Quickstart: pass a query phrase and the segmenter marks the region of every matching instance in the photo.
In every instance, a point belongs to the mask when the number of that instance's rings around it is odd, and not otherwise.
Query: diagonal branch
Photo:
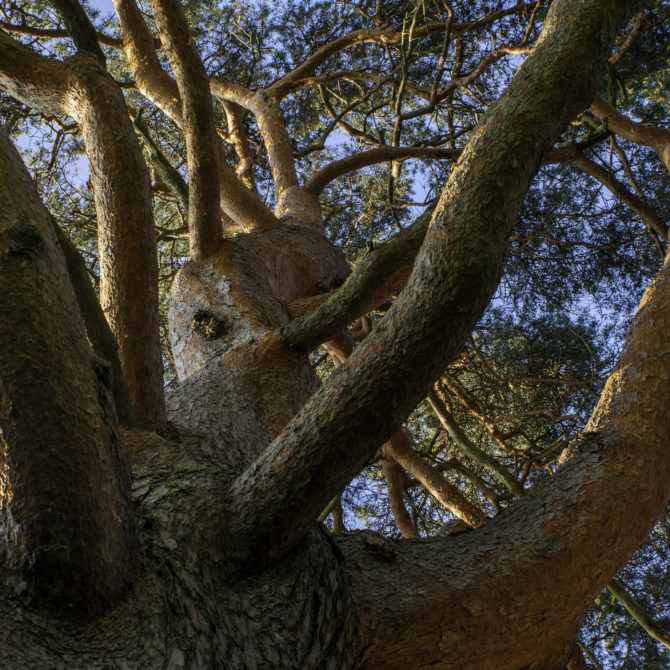
[[[42,56],[0,31],[0,89],[12,97],[25,103],[37,111],[49,114],[65,114],[69,102],[68,95],[75,82],[72,70],[64,63]]]
[[[410,226],[397,234],[387,242],[368,252],[345,282],[335,293],[327,294],[327,299],[311,311],[296,319],[282,329],[280,337],[284,346],[311,350],[347,326],[362,314],[370,311],[386,301],[403,286],[409,276],[414,258],[422,243],[433,211],[428,209]]]
[[[495,475],[515,497],[520,498],[524,495],[524,489],[518,479],[493,457],[473,444],[458,425],[440,397],[434,389],[429,392],[427,398],[430,405],[442,425],[456,444],[460,451],[473,461]]]
[[[650,229],[658,233],[663,240],[667,240],[668,234],[668,226],[654,210],[643,200],[629,191],[623,183],[619,181],[616,177],[603,167],[597,164],[580,153],[572,162],[585,172],[598,181],[618,197],[644,221]]]
[[[401,295],[369,337],[310,400],[255,463],[232,486],[226,503],[228,523],[220,538],[230,548],[229,570],[257,568],[285,554],[306,532],[326,504],[361,467],[399,425],[458,351],[490,300],[498,284],[507,241],[530,183],[546,154],[576,113],[588,105],[628,6],[619,0],[565,0],[553,3],[537,45],[500,98],[489,109],[452,172],[436,210],[412,274]]]
[[[71,36],[78,51],[90,54],[95,58],[104,66],[105,64],[105,57],[99,44],[96,31],[82,7],[77,0],[50,0],[51,4],[55,7],[65,23],[67,33]]]
[[[471,527],[483,526],[487,519],[486,515],[463,495],[458,488],[450,484],[441,472],[432,466],[418,455],[413,449],[405,431],[399,429],[386,443],[385,450],[405,471],[416,478],[444,508],[448,510]]]
[[[607,128],[612,132],[631,142],[648,146],[656,151],[668,170],[670,172],[670,130],[633,121],[618,111],[601,96],[597,94],[592,102],[591,109],[598,118],[607,120]]]

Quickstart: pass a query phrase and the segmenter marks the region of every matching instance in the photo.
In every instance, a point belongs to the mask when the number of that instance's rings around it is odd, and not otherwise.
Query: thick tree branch
[[[489,110],[454,169],[438,205],[410,281],[376,329],[302,409],[266,451],[232,486],[227,502],[226,546],[230,546],[230,569],[258,566],[281,556],[301,538],[328,501],[355,474],[407,415],[458,350],[488,303],[499,281],[504,249],[526,191],[543,158],[577,112],[589,104],[618,29],[633,2],[568,0],[553,3],[535,50],[520,67],[507,90]]]
[[[59,244],[64,256],[69,276],[85,326],[88,339],[95,353],[110,364],[110,383],[117,414],[121,423],[133,427],[138,423],[132,406],[127,382],[123,373],[118,351],[118,346],[100,305],[83,258],[76,247],[63,232],[56,222],[52,222]]]
[[[596,94],[590,108],[599,119],[607,119],[607,129],[631,142],[648,146],[656,151],[668,170],[670,172],[670,131],[665,129],[632,121],[627,117],[619,112],[600,95]]]
[[[77,0],[50,0],[51,4],[57,9],[65,24],[67,32],[71,36],[78,51],[87,53],[94,57],[104,66],[106,61],[98,40],[96,31],[83,8]]]
[[[155,41],[146,24],[139,8],[134,0],[114,0],[115,8],[123,34],[123,45],[136,85],[141,92],[179,126],[183,127],[182,112],[179,90],[176,83],[163,69],[155,52]]]
[[[71,70],[66,64],[40,55],[0,31],[0,88],[7,94],[40,112],[48,114],[65,114],[69,102],[68,97],[74,84],[74,78]]]
[[[329,294],[326,300],[310,312],[294,320],[281,331],[281,341],[285,346],[312,349],[344,328],[360,316],[387,301],[393,294],[401,289],[410,273],[413,260],[422,243],[433,211],[428,209],[415,223],[394,236],[391,240],[367,253],[341,287],[334,293]],[[309,307],[314,302],[308,301],[305,306]]]
[[[277,199],[276,216],[281,217],[290,216],[294,222],[320,225],[321,219],[320,210],[316,199],[298,189],[298,182],[292,146],[277,97],[272,90],[261,90],[253,94],[242,87],[227,82],[211,79],[210,84],[213,93],[223,105],[233,103],[244,107],[253,113],[266,148]],[[264,224],[258,228],[276,227],[277,221],[268,226]]]
[[[670,357],[667,350],[667,333],[670,326],[670,264],[668,260],[645,294],[630,329],[620,360],[578,445],[567,454],[555,477],[536,486],[524,499],[483,528],[450,541],[430,540],[418,545],[394,543],[395,561],[390,567],[378,564],[360,569],[360,562],[350,572],[363,627],[374,622],[363,634],[362,646],[370,640],[361,667],[403,668],[408,665],[474,668],[562,667],[553,657],[567,652],[584,614],[612,574],[616,574],[645,538],[667,503],[670,492],[670,454],[665,447],[670,423],[665,407],[670,400]],[[450,649],[460,649],[474,629],[487,631],[467,660],[450,655]],[[358,553],[358,538],[344,536],[337,542],[350,560]],[[419,606],[432,620],[407,629],[407,619]],[[542,648],[519,648],[515,634],[543,640]],[[572,586],[559,598],[545,598],[557,579]],[[635,482],[635,514],[630,513],[631,482]],[[422,642],[412,647],[410,664],[403,655],[416,637]],[[448,646],[437,643],[447,626],[450,634]],[[496,590],[495,608],[486,606],[491,588]],[[414,586],[411,590],[398,577],[410,573]],[[415,579],[431,586],[429,593],[417,588]],[[514,552],[499,551],[513,542]],[[504,601],[504,617],[500,616],[499,604]],[[459,626],[448,625],[457,619]]]
[[[162,68],[154,50],[155,42],[144,21],[135,0],[115,0],[115,6],[124,35],[124,48],[136,83],[141,92],[164,112],[182,129],[184,124],[180,94],[176,83]],[[245,230],[269,229],[280,225],[272,213],[237,177],[234,170],[220,159],[220,207],[223,212]],[[223,151],[217,138],[217,149],[222,157]],[[235,90],[246,91],[242,86]]]
[[[372,165],[387,161],[414,158],[442,159],[457,160],[461,153],[461,149],[423,147],[415,146],[404,147],[396,146],[383,146],[364,152],[355,153],[342,159],[330,163],[310,178],[303,188],[314,195],[318,195],[328,184],[346,173]]]
[[[99,612],[123,594],[132,573],[136,548],[128,461],[117,423],[108,379],[109,369],[90,349],[54,229],[22,162],[4,133],[0,132],[0,294],[0,383],[2,403],[0,410],[0,490],[0,517],[5,532],[0,550],[4,568],[29,584],[36,602],[70,616],[85,618]]]
[[[476,505],[472,504],[457,488],[450,484],[439,470],[433,467],[423,459],[413,450],[409,436],[405,429],[399,429],[382,447],[382,453],[386,462],[387,482],[391,507],[403,537],[417,537],[412,532],[416,533],[415,523],[408,524],[408,516],[401,497],[404,490],[397,467],[400,466],[404,478],[404,471],[414,476],[442,506],[471,527],[481,526],[486,522],[487,518]],[[338,336],[325,344],[325,348],[338,365],[342,364],[354,351],[354,339],[347,330]]]
[[[190,30],[179,0],[151,0],[153,13],[179,89],[182,105],[183,129],[186,141],[189,176],[189,241],[191,254],[195,259],[215,254],[223,240],[222,224],[219,211],[220,195],[218,142],[208,77],[196,47],[190,35]]]
[[[100,301],[120,348],[120,356],[138,420],[143,427],[165,430],[165,416],[158,318],[157,269],[155,238],[148,174],[127,110],[124,98],[117,84],[96,59],[85,53],[73,57],[66,65],[38,55],[0,32],[0,87],[15,98],[41,111],[66,114],[75,119],[81,128],[90,168],[98,223],[98,242],[101,283]]]
[[[122,364],[140,426],[165,431],[166,420],[163,390],[158,313],[157,267],[154,224],[148,173],[122,93],[109,74],[94,60],[83,55],[72,61],[78,82],[69,113],[80,124],[89,161],[98,223],[98,247],[100,255],[100,301],[119,345]]]

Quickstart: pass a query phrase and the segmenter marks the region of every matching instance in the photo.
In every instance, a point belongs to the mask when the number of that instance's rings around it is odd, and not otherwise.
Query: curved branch
[[[458,351],[488,304],[498,284],[505,249],[524,196],[544,157],[577,112],[588,105],[626,11],[636,5],[618,0],[561,0],[553,2],[536,48],[519,69],[508,88],[490,108],[455,166],[434,214],[412,275],[400,296],[365,342],[336,370],[269,447],[232,486],[226,503],[228,520],[222,538],[230,549],[229,570],[256,568],[285,554],[306,532],[325,505],[391,435]]]
[[[413,224],[396,235],[387,242],[369,251],[340,288],[312,311],[296,319],[281,330],[280,339],[284,346],[311,350],[340,331],[361,315],[384,303],[403,286],[410,273],[413,260],[423,241],[433,210],[427,210]]]
[[[656,151],[670,173],[670,131],[665,129],[640,123],[633,121],[618,111],[603,98],[600,94],[596,94],[590,108],[599,119],[607,119],[607,128],[612,132],[631,142],[648,146]]]
[[[304,189],[314,195],[318,195],[328,184],[346,173],[379,163],[394,160],[400,160],[412,158],[427,158],[457,160],[461,153],[460,149],[439,148],[412,146],[407,147],[391,146],[383,146],[368,151],[356,153],[339,160],[334,161],[323,168],[313,175],[305,185]]]
[[[115,6],[124,34],[124,48],[136,83],[140,91],[174,121],[179,127],[183,127],[182,107],[179,91],[175,82],[162,68],[154,50],[155,41],[148,29],[135,0],[114,0]],[[220,160],[220,207],[222,211],[245,230],[269,229],[281,225],[272,213],[237,177],[234,170],[228,166],[224,160]],[[217,137],[217,149],[222,156],[224,154]],[[247,90],[242,87],[232,87],[239,92]]]
[[[319,48],[302,63],[273,83],[267,88],[282,98],[295,88],[300,80],[313,75],[316,69],[331,56],[339,52],[356,45],[365,43],[394,44],[402,43],[408,37],[404,31],[391,28],[381,29],[359,29],[337,38]],[[451,35],[459,35],[469,30],[482,28],[503,17],[534,7],[535,3],[519,3],[513,7],[494,12],[476,21],[450,24]],[[434,22],[416,28],[413,33],[416,38],[426,36],[444,31],[446,26],[445,22]]]
[[[197,49],[190,36],[189,27],[180,2],[176,0],[151,0],[154,16],[180,92],[182,107],[183,128],[186,141],[189,176],[189,242],[191,255],[196,259],[214,254],[223,242],[223,229],[219,210],[220,196],[218,137],[216,131],[209,80]]]
[[[179,90],[176,83],[163,69],[155,52],[155,41],[148,29],[143,16],[134,0],[114,0],[115,8],[123,34],[123,45],[136,85],[141,92],[179,126],[183,126],[182,113]]]

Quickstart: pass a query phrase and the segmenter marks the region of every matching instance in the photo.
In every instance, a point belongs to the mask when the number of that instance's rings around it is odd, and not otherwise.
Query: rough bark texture
[[[334,670],[351,667],[355,637],[355,613],[340,556],[327,533],[316,527],[288,557],[264,574],[225,583],[216,567],[226,547],[203,544],[206,522],[220,512],[219,501],[224,483],[231,477],[219,443],[182,434],[180,443],[162,441],[151,433],[131,431],[124,434],[134,461],[133,498],[141,536],[139,574],[123,602],[100,618],[74,628],[44,615],[4,589],[0,603],[0,625],[3,631],[0,647],[0,668],[67,668],[71,670],[89,670],[93,667],[141,670],[164,668],[296,669],[326,668]]]
[[[407,286],[376,329],[303,408],[247,472],[232,487],[227,503],[231,511],[227,532],[236,538],[237,555],[232,562],[275,560],[302,535],[320,511],[363,466],[423,396],[460,347],[488,303],[499,281],[503,252],[522,199],[544,156],[574,115],[589,104],[620,20],[624,19],[625,3],[567,2],[552,6],[534,52],[528,57],[503,95],[492,105],[458,161],[441,198]],[[289,469],[276,469],[276,462],[293,464]],[[282,520],[288,518],[295,520],[289,529]]]
[[[130,502],[128,461],[119,431],[111,392],[108,365],[90,350],[55,232],[16,151],[4,134],[0,134],[0,274],[0,447],[2,451],[0,527],[3,584],[19,595],[43,606],[80,617],[100,611],[121,595],[131,577],[135,545],[134,522]]]
[[[72,66],[77,75],[77,85],[69,112],[80,124],[87,150],[98,219],[98,247],[100,255],[101,304],[119,345],[122,363],[140,425],[162,431],[165,426],[165,410],[162,393],[162,366],[159,337],[157,281],[158,276],[152,208],[149,192],[149,175],[140,151],[121,91],[99,64],[88,56],[79,56]]]
[[[178,0],[152,0],[154,14],[181,95],[183,127],[186,142],[190,181],[189,186],[189,238],[191,254],[194,258],[211,255],[218,249],[223,238],[219,204],[220,185],[219,180],[219,152],[211,150],[217,146],[217,136],[208,78],[193,41],[181,4]]]
[[[136,576],[123,601],[77,627],[46,615],[25,585],[6,569],[0,587],[1,667],[131,668],[449,668],[560,670],[569,662],[576,630],[594,597],[641,543],[668,500],[670,487],[669,400],[670,265],[666,264],[641,303],[619,364],[581,441],[555,474],[486,526],[450,537],[395,542],[364,531],[331,537],[313,521],[389,437],[454,356],[495,290],[509,233],[530,180],[564,126],[589,103],[623,14],[638,3],[609,0],[556,0],[537,46],[505,93],[490,109],[459,161],[433,215],[363,262],[364,269],[315,312],[291,324],[289,304],[337,289],[350,270],[324,236],[313,196],[287,181],[280,207],[284,227],[227,239],[215,253],[184,265],[172,289],[170,332],[179,382],[170,399],[174,441],[134,429],[125,434],[133,464],[133,493],[140,545]],[[120,437],[79,327],[67,327],[77,310],[51,230],[35,213],[34,196],[15,202],[11,193],[33,193],[25,175],[3,191],[12,218],[0,221],[0,289],[10,297],[0,304],[0,415],[3,451],[3,549],[11,562],[29,564],[15,519],[35,546],[55,547],[91,610],[118,596],[126,580],[132,543]],[[404,292],[380,324],[317,392],[306,351],[335,335],[389,288],[374,285],[384,258],[395,282],[402,283],[427,226],[426,238]],[[85,538],[90,557],[40,535],[54,511]],[[95,127],[102,114],[81,100],[80,121],[98,149],[110,152],[110,170],[121,155]],[[60,69],[54,74],[77,82],[83,97],[96,100],[98,70]],[[279,96],[329,55],[319,49],[303,68],[274,86]],[[0,85],[20,98],[22,72],[0,70]],[[346,42],[394,39],[395,32],[370,31]],[[58,85],[49,95],[35,94],[36,104],[61,104]],[[57,469],[68,486],[56,491],[45,473]],[[16,315],[25,304],[35,306],[25,323]],[[15,48],[0,35],[0,56]],[[95,189],[106,194],[102,170]]]
[[[165,410],[162,391],[162,366],[158,326],[157,265],[148,173],[142,157],[121,91],[99,61],[84,52],[64,63],[42,57],[0,33],[0,85],[2,89],[36,110],[49,114],[67,114],[80,124],[89,162],[98,223],[98,244],[100,257],[101,303],[119,345],[120,356],[138,419],[142,426],[165,430]]]

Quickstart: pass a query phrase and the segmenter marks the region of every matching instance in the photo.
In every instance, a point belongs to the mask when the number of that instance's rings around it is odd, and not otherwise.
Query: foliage
[[[514,474],[526,488],[554,472],[556,460],[585,424],[623,340],[625,328],[646,284],[659,268],[666,243],[604,185],[583,174],[573,163],[545,164],[529,191],[511,242],[499,291],[458,359],[444,373],[439,385],[444,404],[470,441]],[[404,38],[396,43],[361,43],[334,54],[302,85],[282,100],[282,110],[292,142],[300,178],[306,180],[334,160],[376,147],[401,146],[462,149],[473,127],[507,84],[540,30],[544,7],[534,14],[532,2],[513,12],[511,2],[440,2],[436,0],[277,3],[247,0],[224,2],[190,0],[187,10],[208,74],[255,89],[269,85],[337,37],[355,30],[402,26]],[[353,265],[365,255],[369,242],[377,243],[408,226],[439,191],[449,170],[449,161],[402,159],[343,174],[326,186],[321,199],[327,234]],[[96,220],[81,137],[70,119],[43,116],[3,95],[0,99],[0,124],[17,141],[46,205],[86,258],[92,278],[97,281]],[[615,67],[628,95],[618,105],[627,115],[662,127],[668,125],[668,6],[660,0],[647,14],[643,30]],[[440,424],[427,403],[421,403],[407,422],[416,452],[491,517],[510,506],[514,498],[493,473],[467,457]],[[605,593],[585,621],[581,639],[607,668],[667,667],[670,653],[649,639]],[[666,223],[670,218],[670,176],[649,148],[607,134],[585,153],[647,203]],[[665,518],[621,576],[661,625],[670,628],[667,563],[669,536]],[[131,113],[142,116],[150,135],[173,166],[186,178],[185,142],[176,125],[133,88],[131,72],[120,49],[105,47],[109,71],[124,88]],[[175,197],[154,172],[153,189],[163,313],[170,282],[187,257],[186,219]],[[342,494],[345,524],[399,534],[388,501],[384,474],[378,458]],[[421,483],[408,476],[403,497],[420,535],[437,534],[451,517]],[[243,113],[243,129],[253,163],[251,174],[258,194],[270,207],[275,204],[270,167],[259,128],[251,114]],[[58,15],[43,1],[16,3],[0,1],[0,18],[9,23],[44,28],[60,27]],[[73,50],[69,39],[39,39],[25,35],[17,38],[46,54],[66,59]],[[98,28],[111,35],[119,34],[114,20],[88,6]],[[577,123],[561,141],[567,147],[584,140],[586,130]],[[230,138],[224,109],[217,105],[216,120],[222,137]],[[500,17],[462,31],[453,27],[497,13]],[[242,160],[229,142],[225,155],[234,167]],[[444,21],[444,30],[422,33],[420,27]],[[321,376],[326,377],[333,366],[319,354]],[[166,378],[173,381],[169,350],[165,347]]]

